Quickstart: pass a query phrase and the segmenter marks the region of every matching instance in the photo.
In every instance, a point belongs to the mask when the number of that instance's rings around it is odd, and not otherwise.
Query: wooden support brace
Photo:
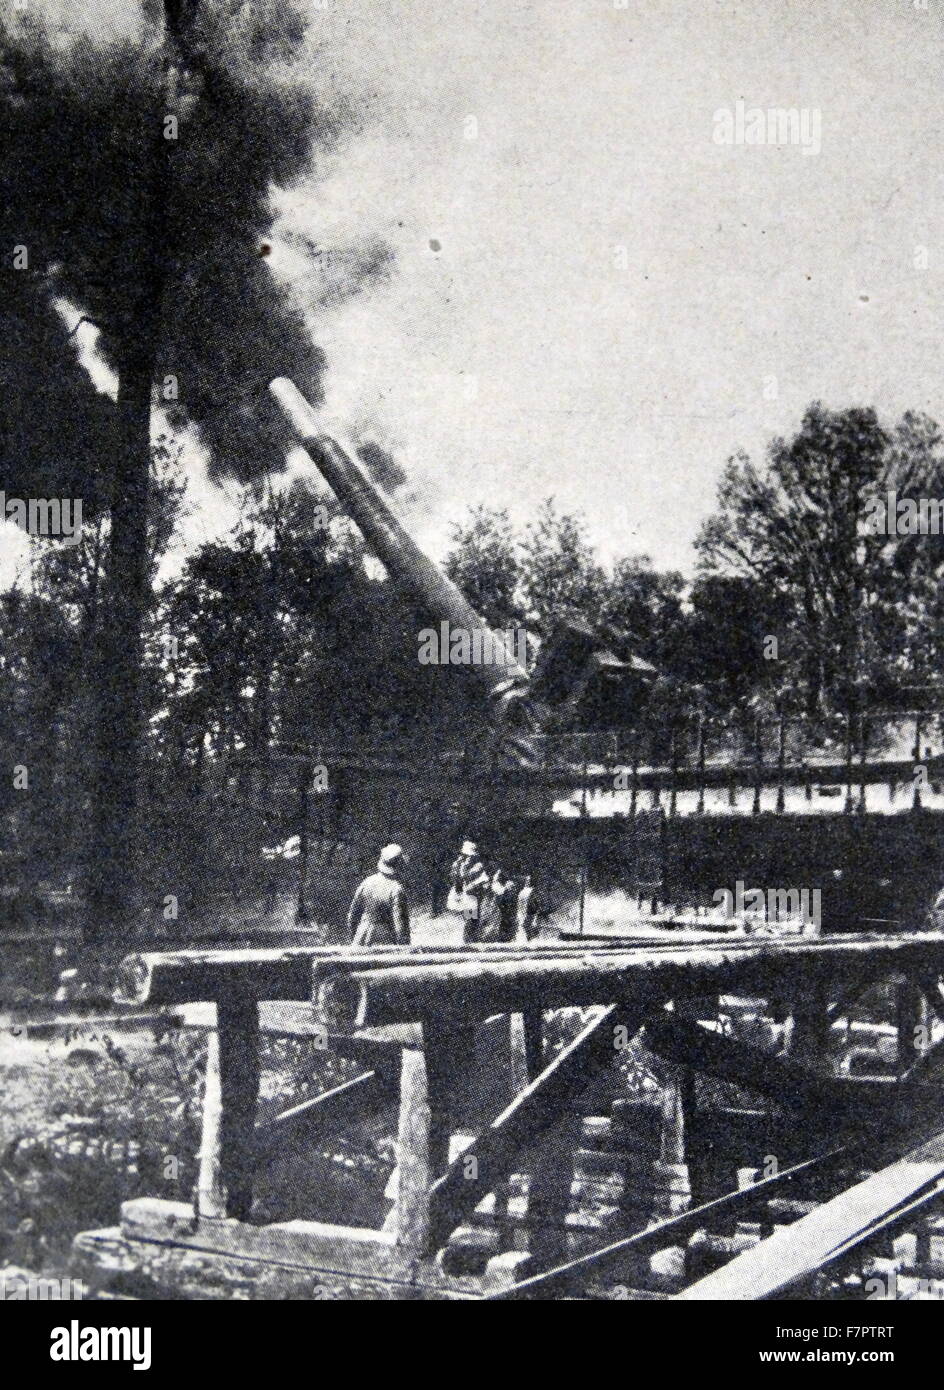
[[[662,1058],[691,1067],[774,1099],[780,1104],[804,1112],[811,1123],[855,1122],[859,1124],[881,1123],[894,1103],[893,1090],[900,1097],[899,1089],[889,1084],[823,1077],[793,1060],[772,1055],[705,1029],[696,1024],[664,1015],[648,1020],[645,1035],[645,1044]]]
[[[616,1028],[623,1025],[630,1036],[640,1027],[647,1005],[611,1005],[595,1018],[492,1123],[434,1185],[431,1195],[430,1247],[439,1247],[459,1222],[511,1171],[511,1166],[522,1150],[539,1139],[554,1125],[567,1103],[584,1089],[596,1069],[616,1060]],[[469,1157],[475,1159],[475,1176],[470,1176]]]

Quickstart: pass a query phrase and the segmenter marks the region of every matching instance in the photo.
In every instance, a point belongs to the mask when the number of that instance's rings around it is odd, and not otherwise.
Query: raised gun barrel
[[[471,663],[471,669],[493,694],[503,693],[511,685],[527,685],[528,675],[503,635],[490,629],[454,585],[417,546],[371,481],[364,470],[335,440],[320,431],[314,410],[291,380],[281,377],[270,382],[270,390],[303,447],[369,545],[416,607],[433,619],[482,638],[480,650],[491,658]]]

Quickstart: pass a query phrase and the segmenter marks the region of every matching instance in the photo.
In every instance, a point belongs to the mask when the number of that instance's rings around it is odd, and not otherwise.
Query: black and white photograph
[[[944,0],[0,0],[0,1302],[43,1303],[52,1328],[31,1350],[33,1365],[117,1361],[167,1375],[187,1365],[172,1333],[192,1303],[489,1302],[721,1303],[711,1332],[763,1363],[895,1363],[894,1303],[944,1300]],[[697,1314],[646,1309],[663,1343],[692,1337]],[[317,1339],[327,1311],[282,1309]],[[776,1304],[750,1332],[743,1304]],[[251,1308],[238,1324],[251,1341],[265,1310]]]

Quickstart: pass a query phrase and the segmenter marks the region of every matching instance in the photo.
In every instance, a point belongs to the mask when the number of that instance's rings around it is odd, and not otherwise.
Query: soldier
[[[352,944],[356,946],[406,945],[410,943],[409,907],[406,892],[399,876],[408,862],[402,848],[395,843],[383,848],[380,854],[376,872],[363,880],[355,892],[347,917],[348,928],[352,933]]]
[[[547,921],[551,908],[540,888],[534,884],[532,875],[528,873],[517,899],[517,910],[519,929],[528,941],[536,938]]]
[[[457,905],[463,916],[464,922],[463,940],[467,943],[478,941],[483,911],[483,900],[489,888],[489,877],[479,857],[478,846],[472,840],[465,840],[458,856],[451,867],[450,874],[451,889],[450,902]]]
[[[491,883],[491,889],[495,910],[492,915],[493,919],[488,928],[482,931],[482,939],[503,942],[512,942],[516,939],[518,925],[517,914],[519,887],[516,880],[506,875],[502,867],[496,867]]]

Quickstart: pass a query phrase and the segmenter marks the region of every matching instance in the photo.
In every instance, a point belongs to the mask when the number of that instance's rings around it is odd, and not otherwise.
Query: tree
[[[740,576],[758,588],[767,611],[778,616],[777,637],[791,677],[810,716],[860,708],[867,699],[898,697],[920,674],[919,648],[941,652],[941,626],[929,603],[943,571],[940,542],[926,536],[880,533],[868,523],[891,489],[901,498],[944,497],[944,464],[938,427],[923,417],[907,414],[892,431],[883,427],[872,409],[831,410],[814,402],[792,440],[774,439],[762,469],[742,454],[730,459],[719,486],[717,513],[705,523],[696,542],[705,574]]]
[[[118,375],[117,399],[100,434],[102,465],[52,490],[101,499],[110,511],[108,586],[100,670],[109,674],[100,691],[97,841],[89,923],[92,936],[128,923],[132,915],[140,759],[144,725],[141,679],[142,637],[149,598],[147,576],[148,477],[153,410],[158,402],[173,426],[198,426],[216,472],[249,477],[284,463],[285,434],[262,398],[270,376],[291,373],[309,397],[318,401],[323,360],[298,312],[259,258],[262,235],[271,224],[271,184],[289,184],[307,170],[313,142],[334,140],[344,121],[315,99],[290,62],[300,51],[305,29],[291,5],[263,0],[168,0],[143,6],[134,38],[88,35],[69,42],[28,15],[18,26],[0,25],[0,238],[16,288],[19,340],[56,345],[55,306],[68,302],[99,328],[101,351]],[[63,365],[72,357],[65,324],[57,332]],[[22,361],[13,360],[8,370],[22,379]],[[26,470],[24,496],[37,489]]]
[[[547,635],[558,618],[577,615],[596,620],[599,615],[605,581],[603,572],[596,560],[582,521],[573,515],[558,513],[554,499],[549,497],[543,504],[535,520],[526,527],[520,544],[521,594],[525,617]]]
[[[516,591],[522,573],[515,537],[506,511],[491,509],[481,505],[471,509],[467,520],[462,524],[454,526],[452,536],[453,546],[444,563],[445,572],[458,586],[477,613],[493,627],[504,628],[521,616]]]

